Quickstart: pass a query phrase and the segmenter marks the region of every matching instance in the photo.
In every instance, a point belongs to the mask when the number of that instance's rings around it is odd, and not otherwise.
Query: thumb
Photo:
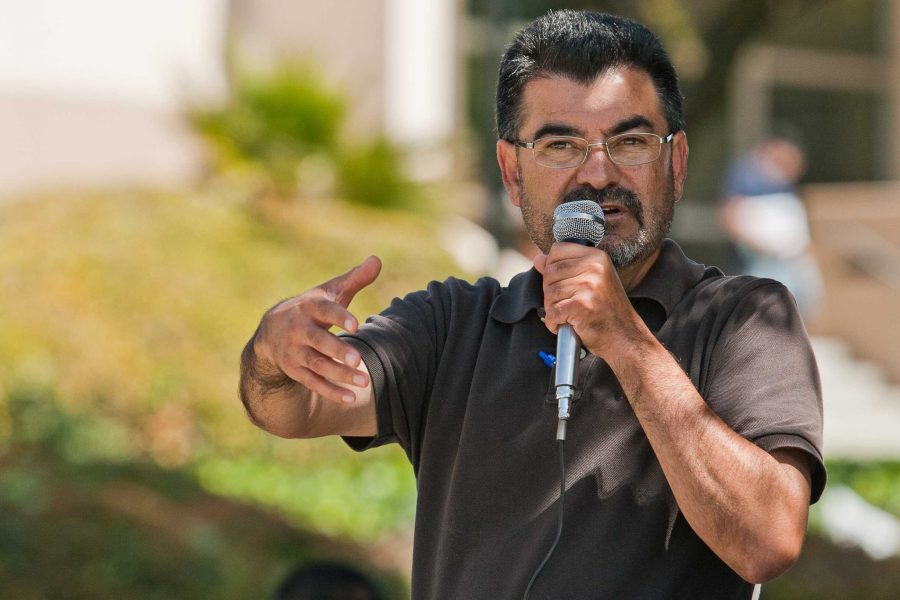
[[[375,281],[379,274],[382,266],[380,259],[376,256],[370,256],[361,263],[343,274],[331,280],[324,285],[329,296],[346,308],[358,292]]]
[[[533,263],[536,270],[543,275],[544,274],[548,257],[542,253],[534,257]]]

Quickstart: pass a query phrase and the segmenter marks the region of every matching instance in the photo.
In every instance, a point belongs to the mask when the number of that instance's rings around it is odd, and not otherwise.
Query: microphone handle
[[[575,385],[575,375],[580,357],[581,343],[571,325],[565,324],[559,327],[557,338],[557,357],[555,379],[556,398],[558,403],[558,419],[568,419],[570,415],[570,402],[574,395]]]
[[[574,396],[575,386],[575,377],[580,357],[581,343],[570,324],[564,324],[559,328],[557,336],[557,354],[555,385],[556,397],[558,405],[558,417],[561,421],[570,417],[570,402]],[[560,241],[587,246],[595,246],[590,241],[585,239],[569,238]]]

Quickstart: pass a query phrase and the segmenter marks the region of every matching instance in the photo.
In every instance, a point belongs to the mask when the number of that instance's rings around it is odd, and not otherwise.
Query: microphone
[[[557,242],[567,242],[596,247],[603,238],[605,231],[605,219],[601,206],[595,202],[588,200],[579,200],[563,203],[554,210],[553,236]],[[575,376],[581,352],[581,343],[570,324],[564,324],[558,329],[557,342],[555,384],[556,397],[558,404],[558,422],[557,440],[565,440],[565,424],[570,416],[570,402],[574,396]]]

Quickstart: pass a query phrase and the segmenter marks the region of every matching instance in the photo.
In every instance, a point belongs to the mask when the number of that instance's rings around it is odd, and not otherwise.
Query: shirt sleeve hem
[[[782,448],[795,448],[805,451],[813,460],[812,470],[810,474],[811,490],[810,504],[817,502],[821,496],[825,486],[827,478],[826,470],[821,452],[810,441],[803,437],[795,434],[779,433],[772,433],[757,438],[753,441],[765,451],[770,452]]]
[[[389,404],[384,400],[386,380],[385,372],[382,362],[373,348],[362,339],[349,335],[340,336],[359,351],[362,359],[370,375],[376,409],[377,432],[374,437],[367,436],[363,437],[342,436],[343,441],[353,450],[359,452],[398,441],[393,433],[392,418]]]

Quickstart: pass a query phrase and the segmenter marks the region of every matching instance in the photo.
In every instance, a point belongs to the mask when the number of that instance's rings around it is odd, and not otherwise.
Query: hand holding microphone
[[[601,207],[595,202],[588,200],[581,200],[564,203],[557,207],[554,213],[553,235],[557,242],[568,242],[586,246],[596,247],[600,242],[605,232],[605,219]],[[564,439],[565,435],[564,423],[570,416],[570,403],[574,394],[576,373],[581,351],[581,344],[571,325],[567,323],[560,326],[557,335],[557,355],[555,382],[556,397],[558,404],[558,416],[560,423],[556,439]]]

